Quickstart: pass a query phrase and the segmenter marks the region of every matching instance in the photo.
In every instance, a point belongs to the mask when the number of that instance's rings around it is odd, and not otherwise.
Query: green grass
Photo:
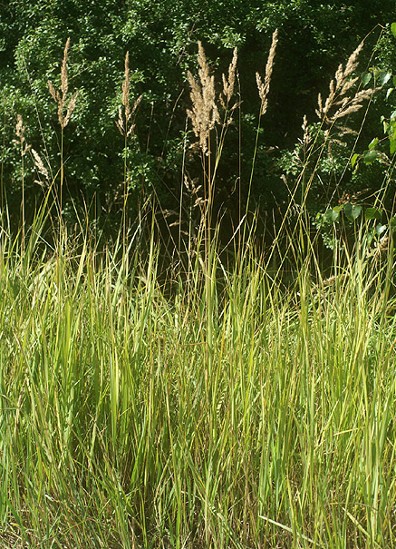
[[[22,254],[15,240],[3,236],[0,257],[0,522],[1,547],[46,547],[305,548],[318,547],[338,549],[396,546],[395,354],[396,328],[390,293],[393,256],[379,262],[363,254],[358,244],[352,254],[341,250],[335,255],[340,274],[328,283],[316,268],[313,248],[303,256],[294,236],[288,244],[301,260],[293,281],[286,286],[248,242],[234,269],[226,269],[212,248],[206,257],[193,256],[190,269],[177,277],[171,297],[166,297],[157,275],[158,251],[153,242],[145,258],[130,240],[129,254],[107,250],[98,253],[88,240],[77,249],[72,238],[60,238],[56,248],[41,255],[32,230]]]
[[[181,187],[179,221],[169,224],[168,244],[174,238],[171,226],[179,225],[178,244],[164,261],[164,245],[158,245],[155,211],[162,208],[146,196],[134,226],[129,216],[129,172],[125,163],[122,219],[118,242],[99,248],[86,219],[75,236],[68,235],[62,206],[63,152],[60,179],[47,182],[42,208],[31,225],[27,220],[23,193],[19,235],[10,236],[8,211],[0,211],[0,546],[7,548],[200,548],[340,549],[396,547],[396,457],[395,434],[396,402],[396,301],[394,289],[394,217],[378,224],[376,216],[346,216],[347,209],[321,228],[337,237],[332,261],[325,265],[307,205],[309,193],[318,176],[320,158],[332,141],[337,112],[331,120],[323,109],[322,128],[332,122],[323,144],[311,136],[305,123],[301,172],[289,186],[290,203],[274,231],[274,241],[261,252],[249,199],[244,205],[239,187],[238,227],[226,251],[236,246],[229,265],[217,239],[222,230],[215,214],[216,178],[226,133],[239,104],[226,105],[222,129],[217,140],[210,115],[199,137],[202,172],[198,187],[185,176],[192,209],[183,218]],[[205,56],[200,53],[200,79],[192,95],[195,117],[214,85]],[[357,111],[359,95],[342,99],[356,65],[355,52],[347,63],[342,81],[339,68],[334,106],[341,104]],[[384,219],[386,199],[391,191],[394,172],[390,162],[374,201]],[[245,191],[249,198],[259,137],[259,120],[250,181]],[[151,234],[144,244],[147,225],[148,212],[152,212]],[[22,170],[24,174],[24,136],[20,134]],[[264,78],[269,83],[274,51]],[[124,88],[130,78],[126,63]],[[198,228],[194,227],[193,214],[198,214]],[[130,97],[123,97],[124,109]]]

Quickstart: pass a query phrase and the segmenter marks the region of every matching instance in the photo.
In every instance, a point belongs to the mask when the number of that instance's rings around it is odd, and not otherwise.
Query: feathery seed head
[[[39,174],[43,175],[46,180],[49,181],[50,177],[48,171],[43,162],[42,159],[36,150],[32,148],[31,151],[35,165]],[[37,183],[42,184],[41,180]]]
[[[125,62],[124,81],[122,85],[122,105],[124,106],[125,114],[126,121],[128,122],[130,117],[130,107],[129,103],[130,87],[130,81],[129,58],[129,50],[125,57]]]
[[[122,84],[122,91],[121,104],[118,110],[118,119],[115,123],[119,131],[124,137],[128,137],[134,133],[136,125],[133,121],[133,117],[143,97],[141,94],[131,105],[130,98],[130,77],[129,56],[129,52],[126,52],[125,59],[124,80]]]
[[[363,102],[371,97],[378,90],[374,89],[363,90],[350,97],[348,93],[358,81],[359,77],[352,77],[358,66],[358,58],[364,44],[363,40],[350,56],[344,69],[342,64],[339,65],[334,77],[331,81],[329,87],[329,94],[324,104],[321,95],[318,96],[318,107],[316,111],[317,116],[324,122],[328,124],[333,124],[339,119],[359,110],[363,107]],[[335,114],[330,115],[331,108],[336,108]]]
[[[64,50],[64,54],[62,62],[61,73],[61,91],[64,99],[65,99],[68,91],[68,74],[67,67],[68,53],[70,46],[70,37],[68,37],[65,46]]]
[[[268,104],[268,97],[270,86],[274,63],[277,44],[278,42],[278,29],[276,29],[272,36],[272,40],[270,49],[267,61],[265,70],[264,83],[258,71],[256,74],[256,81],[261,102],[260,113],[261,116],[264,115],[267,110]]]
[[[48,88],[51,96],[58,106],[58,120],[61,127],[63,129],[67,126],[71,118],[73,112],[76,106],[76,101],[78,94],[77,90],[67,103],[68,83],[68,73],[67,66],[68,54],[70,47],[70,38],[68,38],[65,45],[63,58],[61,68],[61,78],[60,91],[56,90],[52,82],[48,80]],[[63,113],[66,108],[66,115]]]
[[[17,114],[17,121],[15,129],[17,137],[19,138],[21,144],[23,144],[25,140],[24,134],[25,130],[25,128],[23,124],[23,119],[21,114]]]
[[[31,146],[26,143],[25,134],[25,127],[23,123],[23,119],[21,114],[17,114],[17,120],[15,128],[15,130],[17,137],[18,137],[21,150],[21,156],[25,156],[28,151],[30,150]]]
[[[208,141],[210,132],[220,120],[219,112],[216,103],[215,85],[214,76],[210,74],[210,70],[202,43],[198,41],[198,62],[199,66],[198,77],[198,81],[189,71],[187,77],[191,88],[190,93],[192,108],[187,110],[187,116],[191,119],[194,133],[199,139],[200,146],[203,152],[207,154],[208,148]]]
[[[66,115],[64,118],[64,122],[63,127],[67,126],[71,118],[71,117],[76,105],[77,95],[78,97],[78,91],[76,91],[72,96],[68,104],[67,109]]]
[[[237,61],[238,57],[237,52],[237,48],[234,48],[233,53],[233,57],[228,70],[228,79],[224,74],[222,75],[223,87],[223,94],[226,99],[227,106],[229,104],[234,93],[236,75]]]
[[[353,74],[357,68],[359,63],[359,62],[358,58],[363,48],[364,44],[364,39],[352,53],[349,58],[346,65],[344,73],[344,77],[347,78]]]

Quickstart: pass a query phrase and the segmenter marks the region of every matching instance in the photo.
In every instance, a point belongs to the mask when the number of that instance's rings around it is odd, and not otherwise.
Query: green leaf
[[[358,218],[362,211],[362,207],[358,205],[355,205],[348,203],[344,205],[344,211],[346,216],[349,221],[354,221]]]
[[[374,220],[381,221],[382,217],[382,210],[378,208],[370,207],[372,208],[367,208],[365,211],[365,217],[366,221]]]
[[[375,229],[377,236],[381,236],[387,229],[387,226],[385,225],[377,225]]]
[[[378,81],[380,86],[384,86],[392,77],[392,73],[390,72],[382,72],[379,76]]]
[[[389,225],[392,231],[395,231],[396,229],[396,216],[394,216],[390,219],[389,224]]]
[[[339,211],[337,211],[334,209],[328,209],[324,214],[324,219],[328,222],[329,222],[333,223],[337,221],[339,217]]]
[[[378,144],[379,140],[378,138],[374,138],[370,143],[368,146],[369,150],[372,150],[376,148]]]
[[[392,119],[391,120],[387,130],[389,138],[390,150],[390,154],[393,155],[396,151],[396,120]]]
[[[366,165],[367,164],[372,164],[378,157],[378,152],[375,150],[370,150],[363,155],[363,159]]]
[[[372,74],[369,72],[367,72],[362,75],[362,84],[363,86],[367,86],[370,82],[372,78]]]
[[[391,135],[389,139],[390,143],[390,155],[393,155],[396,151],[396,135],[392,136]]]
[[[391,31],[394,37],[396,38],[396,22],[393,22],[391,25]]]
[[[360,156],[360,155],[356,153],[354,154],[353,155],[351,159],[351,167],[354,168]]]
[[[355,204],[352,208],[352,216],[354,220],[358,218],[360,215],[362,211],[362,206],[356,205]]]
[[[386,95],[386,99],[388,99],[394,90],[394,88],[389,88],[387,91]]]

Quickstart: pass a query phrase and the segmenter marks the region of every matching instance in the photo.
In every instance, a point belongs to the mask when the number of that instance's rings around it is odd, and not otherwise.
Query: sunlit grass
[[[393,547],[395,536],[395,349],[396,329],[389,288],[392,257],[379,264],[359,253],[338,252],[340,275],[326,281],[313,269],[313,251],[309,252],[286,289],[279,275],[269,271],[248,241],[234,268],[227,270],[213,249],[206,259],[191,261],[192,272],[182,273],[171,296],[166,297],[157,274],[157,251],[153,242],[145,257],[130,243],[129,255],[107,250],[98,254],[88,240],[77,249],[70,238],[62,237],[55,250],[40,255],[28,235],[24,255],[16,243],[4,235],[0,255],[0,301],[1,483],[0,496],[1,542],[4,547],[248,547]],[[298,257],[298,238],[290,243]]]

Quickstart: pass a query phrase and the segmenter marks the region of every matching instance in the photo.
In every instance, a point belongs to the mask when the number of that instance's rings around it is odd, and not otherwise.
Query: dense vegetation
[[[390,118],[394,94],[385,99],[387,89],[394,84],[386,77],[396,66],[396,54],[388,26],[394,15],[394,0],[372,1],[369,10],[365,2],[267,1],[230,2],[172,1],[107,1],[88,2],[56,0],[28,3],[24,0],[12,0],[2,5],[0,23],[0,45],[1,193],[12,211],[18,210],[21,197],[19,147],[13,143],[17,114],[23,115],[27,141],[41,156],[52,177],[56,177],[60,151],[60,136],[56,106],[49,97],[48,80],[59,86],[59,65],[66,39],[71,41],[68,63],[70,92],[79,91],[75,109],[65,132],[64,157],[66,161],[64,215],[74,220],[72,199],[79,209],[85,201],[92,218],[104,221],[119,213],[122,200],[117,198],[123,185],[123,163],[127,154],[130,190],[136,197],[129,205],[131,210],[154,190],[163,209],[178,211],[180,191],[180,167],[184,159],[190,178],[199,177],[200,169],[193,159],[183,157],[187,144],[195,140],[185,116],[189,101],[186,71],[195,72],[197,41],[201,40],[218,76],[226,70],[234,47],[238,48],[238,93],[242,102],[228,134],[228,143],[216,176],[220,203],[233,220],[240,196],[235,191],[237,181],[245,189],[250,178],[253,152],[256,146],[256,162],[250,197],[268,211],[287,200],[287,190],[280,180],[285,171],[294,171],[293,148],[301,133],[302,116],[307,114],[309,125],[316,122],[314,112],[319,91],[324,93],[339,63],[344,61],[365,36],[366,42],[358,72],[366,86],[385,78],[385,89],[375,97],[364,131],[356,145],[359,153],[364,151],[373,137],[382,137],[381,115]],[[330,155],[323,159],[320,171],[324,187],[336,188],[339,195],[348,187],[360,190],[378,183],[372,169],[352,181],[351,170],[345,173],[344,167],[354,140],[343,136],[346,147],[334,145]],[[266,123],[256,143],[258,109],[255,72],[263,72],[272,32],[279,28],[279,44]],[[120,103],[125,54],[128,50],[131,73],[131,96],[143,96],[136,114],[136,130],[127,147],[115,124]],[[25,184],[30,208],[42,196],[31,155],[26,155]],[[359,129],[361,117],[351,122],[352,129]],[[320,207],[324,205],[325,197],[319,196]]]
[[[343,246],[334,255],[334,276],[325,278],[313,266],[318,262],[303,217],[288,237],[289,250],[299,263],[299,275],[286,290],[280,274],[271,270],[271,262],[255,254],[253,243],[245,242],[245,251],[231,273],[212,248],[204,255],[191,255],[191,268],[180,277],[172,298],[166,298],[157,276],[158,252],[153,242],[148,256],[139,252],[136,240],[130,239],[131,254],[97,253],[86,239],[82,249],[65,237],[47,258],[37,252],[38,224],[23,254],[11,241],[3,242],[0,258],[0,345],[1,439],[0,539],[2,547],[131,547],[306,548],[395,547],[395,429],[396,407],[395,378],[396,351],[395,299],[391,297],[394,263],[391,246],[377,246],[371,255],[362,240],[350,256]],[[224,272],[222,284],[217,283],[216,272]]]
[[[396,548],[395,420],[396,416],[395,167],[396,143],[395,79],[396,23],[392,23],[394,1],[372,2],[370,14],[363,2],[226,2],[70,1],[46,0],[38,4],[13,0],[1,6],[0,99],[1,116],[0,307],[0,539],[1,547],[206,548]]]

